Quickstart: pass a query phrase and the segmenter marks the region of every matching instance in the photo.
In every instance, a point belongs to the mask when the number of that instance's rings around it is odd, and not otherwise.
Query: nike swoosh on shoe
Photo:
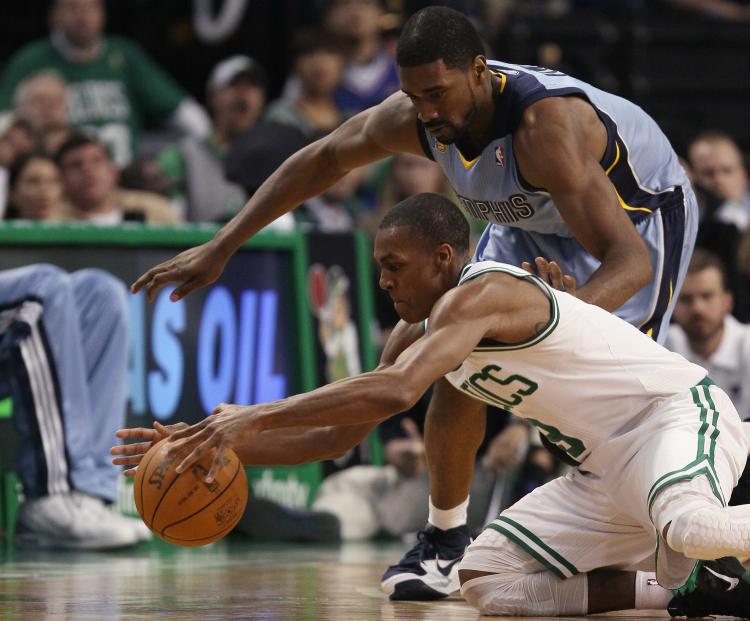
[[[713,570],[709,567],[704,567],[705,569],[718,578],[728,583],[728,587],[725,591],[731,591],[739,585],[739,579],[735,577],[732,577],[721,574]]]

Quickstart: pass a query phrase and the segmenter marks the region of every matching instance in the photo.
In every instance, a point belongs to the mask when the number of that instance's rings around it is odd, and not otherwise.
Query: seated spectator
[[[18,158],[9,171],[9,200],[7,218],[34,220],[46,220],[53,219],[60,211],[63,193],[62,183],[59,169],[54,160],[48,155],[41,153],[35,153]]]
[[[719,132],[706,132],[696,137],[689,146],[688,153],[696,184],[708,190],[724,201],[717,209],[715,216],[719,221],[732,224],[742,233],[750,227],[750,178],[741,153],[736,143],[729,135]]]
[[[733,298],[726,286],[726,270],[718,257],[698,247],[691,259],[685,281],[680,292],[674,313],[674,323],[670,328],[666,344],[667,348],[706,368],[710,377],[730,396],[741,417],[746,420],[750,420],[750,338],[750,326],[740,323],[731,314]]]
[[[357,196],[357,190],[365,174],[365,168],[356,168],[348,173],[320,195],[309,199],[293,212],[293,216],[299,227],[306,230],[313,230],[330,233],[354,231],[364,208],[361,201]]]
[[[0,382],[4,394],[10,394],[14,403],[13,421],[18,432],[17,472],[23,486],[24,499],[19,509],[17,539],[20,544],[42,548],[104,549],[128,546],[151,537],[141,521],[117,515],[104,504],[115,500],[119,470],[111,465],[107,449],[116,430],[124,423],[128,378],[127,294],[125,285],[104,271],[89,269],[68,273],[52,265],[38,264],[0,272]]]
[[[42,71],[22,81],[16,89],[14,101],[15,105],[14,113],[16,117],[27,121],[32,128],[37,145],[45,154],[53,155],[65,140],[70,137],[73,131],[70,125],[70,118],[68,110],[66,85],[63,79],[56,73],[52,71]]]
[[[166,198],[153,193],[118,189],[118,170],[106,147],[97,140],[80,135],[75,135],[60,146],[55,159],[61,171],[66,201],[55,218],[63,221],[80,220],[103,226],[114,226],[126,220],[144,222],[148,224],[175,224],[179,221]]]
[[[34,150],[34,137],[33,132],[28,122],[20,119],[14,119],[6,129],[0,135],[0,219],[4,216],[8,195],[8,182],[9,170],[18,158]]]
[[[298,128],[269,121],[262,121],[236,139],[229,148],[225,158],[225,167],[227,178],[242,186],[248,196],[252,196],[267,178],[290,156],[308,144],[308,139]],[[274,221],[270,226],[290,229],[294,229],[294,217],[289,213]]]
[[[374,237],[378,224],[384,215],[397,203],[420,192],[431,192],[451,196],[453,193],[439,165],[427,158],[407,153],[399,153],[390,158],[385,174],[378,186],[376,210],[364,216],[360,224]]]
[[[314,140],[328,133],[340,125],[344,116],[333,96],[342,79],[345,60],[342,42],[334,36],[324,32],[307,31],[296,34],[292,44],[292,51],[294,62],[292,75],[300,82],[298,92],[289,98],[281,98],[270,104],[266,113],[266,120],[296,127],[310,140]]]
[[[750,289],[746,279],[738,272],[737,257],[739,242],[743,232],[750,231],[750,183],[747,170],[738,147],[731,137],[721,132],[705,132],[694,139],[688,150],[690,168],[692,172],[694,185],[701,209],[701,217],[696,246],[704,248],[718,255],[726,267],[728,285],[734,296],[734,315],[744,321],[750,320]]]
[[[347,116],[351,116],[382,101],[391,94],[400,89],[397,71],[394,59],[388,52],[381,35],[381,22],[384,16],[384,3],[380,0],[330,0],[324,15],[323,22],[324,28],[341,37],[350,40],[352,49],[341,83],[335,94],[335,101]]]
[[[207,99],[212,118],[212,133],[206,138],[186,136],[176,144],[167,147],[157,156],[156,163],[172,182],[174,191],[172,196],[184,207],[185,217],[190,222],[222,221],[231,218],[244,204],[248,196],[241,186],[226,179],[223,159],[230,144],[240,135],[251,129],[258,121],[265,105],[266,81],[265,72],[257,61],[247,56],[237,55],[216,64],[209,77],[206,86]]]
[[[0,83],[0,110],[10,111],[17,86],[29,76],[48,68],[60,74],[67,84],[69,106],[72,123],[76,128],[91,128],[111,150],[118,167],[128,164],[137,152],[139,134],[147,123],[170,122],[186,133],[205,136],[209,130],[209,121],[203,109],[193,100],[133,42],[123,37],[104,35],[105,9],[103,0],[53,0],[50,15],[51,36],[29,43],[7,60]]]

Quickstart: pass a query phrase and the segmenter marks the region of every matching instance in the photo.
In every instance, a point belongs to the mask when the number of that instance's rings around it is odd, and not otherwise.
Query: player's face
[[[716,268],[710,267],[701,271],[687,275],[678,299],[674,314],[675,320],[683,329],[691,340],[703,341],[710,338],[717,334],[722,328],[725,315],[731,311],[732,301],[731,294],[724,290],[721,279],[721,274]]]
[[[473,66],[468,69],[448,69],[442,60],[414,67],[399,67],[399,73],[402,89],[412,101],[427,131],[443,144],[452,144],[467,134],[478,112],[476,92],[479,83],[473,73]]]
[[[433,247],[415,235],[408,226],[378,229],[374,245],[374,257],[380,269],[379,286],[389,294],[394,303],[395,310],[402,319],[410,323],[416,323],[427,318],[434,304],[446,290],[446,268],[450,260],[443,251],[443,246]]]

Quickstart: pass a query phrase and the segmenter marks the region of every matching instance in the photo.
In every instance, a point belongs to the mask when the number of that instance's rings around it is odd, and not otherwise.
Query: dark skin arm
[[[513,139],[514,152],[523,177],[534,186],[548,191],[572,234],[591,255],[602,263],[587,282],[577,289],[577,297],[612,312],[653,279],[653,272],[647,247],[621,206],[613,186],[601,166],[600,161],[606,147],[606,130],[590,104],[576,97],[555,97],[537,102],[527,108]],[[539,275],[546,276],[543,265]]]
[[[292,465],[340,457],[363,440],[378,423],[369,421],[361,424],[336,426],[308,427],[268,430],[259,434],[253,442],[240,446],[236,446],[235,450],[244,465]],[[114,446],[110,450],[114,464],[129,467],[123,472],[127,476],[134,476],[137,464],[152,445],[171,434],[188,427],[185,423],[167,426],[155,421],[152,429],[142,427],[118,430],[115,435],[122,440],[134,440],[134,443]],[[420,325],[401,322],[393,330],[384,348],[378,370],[383,370],[394,364],[400,353],[424,334]]]
[[[143,289],[151,300],[162,286],[170,283],[179,285],[170,298],[177,301],[195,289],[212,283],[220,276],[228,259],[249,238],[275,219],[295,208],[310,197],[319,195],[353,169],[378,160],[397,152],[406,152],[424,156],[417,133],[415,112],[412,104],[403,93],[396,93],[381,103],[351,118],[330,134],[295,153],[269,177],[235,217],[217,232],[214,238],[205,244],[189,249],[147,271],[131,286],[134,293]]]
[[[182,472],[213,447],[217,450],[207,481],[220,463],[224,449],[253,444],[259,435],[270,430],[306,427],[319,427],[375,423],[412,406],[432,383],[457,367],[471,352],[484,336],[511,343],[522,341],[534,335],[549,319],[549,300],[535,285],[506,275],[490,274],[448,291],[435,305],[430,315],[429,332],[406,348],[392,365],[342,380],[307,393],[293,396],[273,403],[248,406],[221,404],[210,417],[199,423],[171,435],[171,440],[179,440],[171,450],[185,456],[176,470]]]

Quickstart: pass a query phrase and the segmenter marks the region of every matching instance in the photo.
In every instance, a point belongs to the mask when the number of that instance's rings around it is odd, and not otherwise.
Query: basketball
[[[215,449],[211,451],[187,470],[179,474],[175,470],[185,455],[167,455],[167,440],[163,439],[148,450],[137,469],[134,484],[135,505],[144,522],[155,535],[167,542],[184,546],[200,546],[219,540],[232,530],[244,512],[248,495],[247,481],[244,468],[235,452],[230,449],[224,451],[223,462],[211,483],[206,483],[205,479],[214,457]]]

